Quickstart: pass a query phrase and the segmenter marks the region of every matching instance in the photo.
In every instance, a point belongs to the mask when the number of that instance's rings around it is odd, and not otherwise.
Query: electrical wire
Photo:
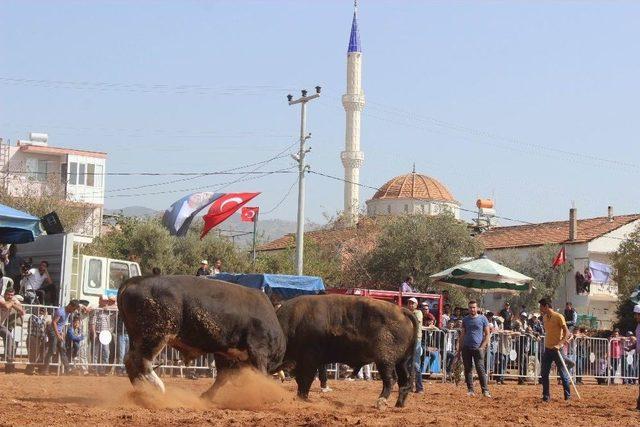
[[[153,85],[138,83],[99,82],[85,81],[74,81],[18,78],[0,76],[0,84],[11,85],[23,85],[59,89],[91,90],[102,91],[115,91],[120,92],[165,94],[169,93],[176,94],[221,95],[225,96],[232,95],[255,95],[267,93],[272,93],[285,92],[291,89],[282,86],[266,85],[243,85],[220,87],[216,87],[201,85],[180,85],[158,84]]]
[[[280,201],[271,209],[270,210],[263,213],[260,213],[261,217],[263,215],[268,215],[272,213],[282,205],[282,204],[288,197],[295,186],[299,181],[299,175],[287,191]]]

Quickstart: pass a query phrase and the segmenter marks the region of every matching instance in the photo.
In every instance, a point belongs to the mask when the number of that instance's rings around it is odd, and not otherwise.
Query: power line
[[[451,130],[485,138],[490,139],[498,140],[512,144],[559,154],[582,158],[588,160],[636,169],[640,169],[639,165],[633,163],[604,158],[586,153],[576,152],[524,141],[512,137],[500,135],[484,130],[482,130],[446,121],[429,116],[421,115],[414,112],[379,103],[368,101],[368,104],[372,104],[372,108],[410,120],[426,123],[430,123],[436,126]]]
[[[293,189],[297,184],[299,179],[297,176],[295,180],[292,184],[280,201],[271,209],[269,211],[262,213],[259,214],[262,215],[267,215],[272,213],[277,209],[278,209],[283,202],[287,199]]]
[[[282,150],[274,156],[268,159],[258,162],[256,162],[229,169],[222,171],[226,173],[259,165],[263,165],[271,162],[278,159],[288,157],[290,154],[283,154],[298,143],[294,143],[288,146]],[[179,179],[157,183],[144,185],[135,187],[129,187],[118,189],[109,190],[106,192],[112,192],[129,190],[169,184],[191,180],[206,176],[207,175],[198,175],[193,177]]]
[[[377,191],[381,189],[377,187],[370,186],[356,182],[350,181],[343,178],[330,175],[312,170],[307,171],[313,174],[348,183],[357,185],[364,188],[372,189]],[[498,218],[514,222],[530,225],[536,225],[534,223],[527,221],[506,217],[496,215],[495,217]],[[458,208],[462,211],[478,214],[480,211],[467,209],[461,207]]]
[[[280,93],[290,89],[282,86],[268,85],[249,85],[223,86],[217,87],[201,85],[182,85],[131,83],[106,82],[35,79],[4,77],[0,76],[0,84],[11,85],[24,85],[60,89],[88,90],[103,91],[114,91],[121,92],[166,94],[170,93],[177,94],[218,95],[226,96],[233,95],[255,95],[267,93]]]
[[[211,191],[219,191],[224,188],[235,183],[249,181],[258,179],[275,174],[290,173],[296,173],[290,169],[294,169],[297,166],[291,166],[291,167],[284,169],[273,171],[263,172],[259,172],[258,175],[252,175],[248,177],[242,177],[235,180],[225,182],[216,184],[218,187],[212,189],[212,184],[209,184],[196,187],[186,188],[179,189],[145,193],[127,194],[121,194],[105,195],[105,198],[134,197],[138,197],[150,195],[171,194],[171,193],[184,192],[206,189],[211,189]]]

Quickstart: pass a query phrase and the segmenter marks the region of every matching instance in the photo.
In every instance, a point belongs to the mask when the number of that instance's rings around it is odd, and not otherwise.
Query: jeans
[[[543,388],[543,398],[550,398],[549,376],[552,364],[554,361],[561,378],[564,392],[565,399],[570,398],[569,373],[563,368],[563,362],[559,350],[545,348],[542,358],[541,367],[541,376]]]
[[[14,353],[15,341],[12,332],[5,326],[0,326],[0,335],[4,343],[5,360],[8,364],[13,363],[14,357]]]
[[[102,344],[97,340],[94,341],[93,362],[95,364],[109,364],[110,350],[110,346]],[[100,374],[104,373],[108,371],[109,367],[103,366],[98,366],[96,371]]]
[[[118,353],[117,364],[122,365],[124,362],[124,358],[128,350],[129,344],[129,338],[128,334],[124,333],[123,333],[118,336]]]
[[[422,345],[421,340],[418,340],[414,351],[414,369],[416,373],[415,386],[415,391],[424,391],[423,381],[422,383],[421,363]]]
[[[70,369],[69,361],[67,357],[67,354],[64,340],[59,340],[58,337],[51,327],[47,332],[48,340],[49,338],[47,353],[45,357],[44,370],[46,373],[50,364],[53,354],[57,352],[66,372]]]
[[[496,377],[497,381],[503,381],[507,363],[507,356],[506,354],[498,353],[497,356],[497,375]]]
[[[487,377],[485,369],[484,355],[485,351],[482,349],[468,347],[466,346],[462,348],[462,357],[464,366],[465,380],[469,391],[473,391],[473,379],[472,370],[474,363],[481,386],[482,392],[488,392]]]

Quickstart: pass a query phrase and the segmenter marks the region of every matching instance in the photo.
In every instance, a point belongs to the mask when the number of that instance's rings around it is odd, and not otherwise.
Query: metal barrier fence
[[[129,338],[116,309],[95,309],[72,313],[56,335],[52,323],[57,307],[22,304],[19,309],[0,309],[0,363],[4,363],[8,373],[17,364],[26,366],[26,372],[53,370],[58,374],[72,370],[86,374],[124,373],[123,360],[129,345]],[[606,384],[635,382],[638,378],[640,359],[635,349],[630,347],[631,341],[624,338],[595,338],[577,335],[561,350],[571,365],[570,372],[578,384],[586,379]],[[490,380],[501,381],[512,379],[521,382],[536,382],[539,376],[545,337],[506,331],[492,333],[485,356],[486,370]],[[456,356],[459,334],[457,330],[440,330],[436,328],[423,328],[422,341],[421,372],[424,377],[451,381],[452,363]],[[186,367],[178,350],[165,346],[155,360],[158,375],[187,376],[215,376],[215,363],[212,355],[203,355]],[[328,367],[329,377],[337,379],[351,377],[351,369],[345,365],[333,364]],[[372,363],[361,370],[361,378],[375,378],[377,371]],[[551,375],[556,377],[555,367]]]
[[[84,310],[70,314],[66,322],[54,331],[53,320],[57,307],[23,304],[10,310],[0,309],[0,363],[4,363],[8,373],[14,370],[15,365],[26,365],[25,373],[61,373],[73,371],[85,374],[94,373],[100,375],[105,375],[113,372],[124,374],[124,357],[129,346],[129,338],[116,309],[100,309]],[[185,366],[178,351],[169,347],[164,347],[156,358],[156,372],[160,375],[188,376],[201,375],[209,376],[215,374],[215,366],[212,355],[201,356],[189,365]]]

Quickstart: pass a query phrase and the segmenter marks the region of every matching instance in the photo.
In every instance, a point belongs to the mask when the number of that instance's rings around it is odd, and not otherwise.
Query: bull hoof
[[[377,399],[376,406],[377,409],[384,409],[388,407],[388,403],[386,398],[381,397]]]

